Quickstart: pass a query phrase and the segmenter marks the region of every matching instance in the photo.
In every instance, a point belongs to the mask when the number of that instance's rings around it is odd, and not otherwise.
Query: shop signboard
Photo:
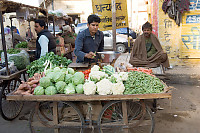
[[[199,25],[200,21],[200,11],[196,10],[194,11],[187,12],[183,15],[182,22],[181,39],[182,41],[180,49],[181,54],[181,58],[200,58],[200,29]]]
[[[99,28],[101,31],[108,30],[112,30],[112,3],[111,5],[112,0],[92,0],[93,12],[93,13],[97,15],[101,18],[101,22],[99,26]],[[127,0],[115,0],[116,12],[116,29],[121,28],[128,27],[128,23],[127,6]]]

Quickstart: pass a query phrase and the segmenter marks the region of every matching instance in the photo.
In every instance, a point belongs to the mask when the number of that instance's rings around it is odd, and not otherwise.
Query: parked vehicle
[[[117,33],[116,38],[116,51],[123,53],[127,51],[126,50],[128,49],[128,41],[126,35],[118,35]],[[103,31],[104,37],[104,49],[113,49],[113,38],[112,31],[110,30],[106,31]],[[132,43],[131,46],[132,48]]]
[[[75,33],[77,34],[87,28],[88,28],[87,25],[87,23],[81,23],[77,24],[77,26],[75,28]]]
[[[127,28],[119,28],[121,29],[116,29],[116,32],[120,34],[124,34],[127,35],[128,33],[127,32]],[[129,35],[133,38],[131,39],[136,39],[137,35],[136,32],[135,32],[131,29],[129,27]]]
[[[62,32],[59,28],[59,26],[55,26],[55,34],[61,33]],[[48,30],[53,34],[54,32],[53,25],[49,25],[51,26],[48,26]]]

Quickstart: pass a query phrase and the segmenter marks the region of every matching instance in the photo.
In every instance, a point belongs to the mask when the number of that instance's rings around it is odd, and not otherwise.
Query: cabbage
[[[60,81],[64,81],[65,77],[65,73],[63,72],[54,72],[53,77],[53,81],[56,82]]]
[[[67,68],[67,70],[68,74],[72,74],[73,76],[74,72],[74,69],[72,68]]]
[[[75,88],[76,92],[80,94],[83,94],[83,84],[78,84]]]
[[[52,70],[55,72],[59,72],[61,69],[58,67],[56,67]]]
[[[72,79],[73,75],[71,74],[66,74],[65,79],[65,83],[68,83],[66,84],[71,83],[72,83]]]
[[[34,95],[44,95],[44,91],[45,91],[43,87],[39,86],[37,86],[34,90]]]
[[[57,91],[55,87],[54,86],[50,86],[45,89],[45,94],[48,95],[53,95],[57,93]]]
[[[66,83],[62,81],[60,81],[56,83],[55,86],[57,90],[58,93],[64,93],[64,89],[66,85]]]
[[[53,82],[54,82],[53,78],[54,76],[54,72],[50,72],[46,74],[46,77],[50,78],[50,81]]]
[[[64,89],[64,93],[67,94],[75,94],[75,92],[74,85],[71,83],[69,83]]]
[[[46,77],[42,77],[39,82],[41,87],[42,87],[46,88],[51,85],[51,83],[50,78]]]
[[[69,83],[68,86],[70,86],[70,87],[75,89],[75,85],[71,83]]]
[[[67,68],[62,68],[61,71],[62,72],[66,73],[67,72]]]
[[[72,83],[75,85],[82,84],[84,83],[84,74],[81,72],[77,72],[73,75],[72,79]]]
[[[47,75],[52,72],[54,71],[52,69],[48,69],[47,71],[46,69],[45,75]]]

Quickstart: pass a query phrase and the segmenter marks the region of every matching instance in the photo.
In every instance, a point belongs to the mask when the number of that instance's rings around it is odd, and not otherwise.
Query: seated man
[[[152,33],[152,24],[151,24],[148,22],[146,22],[142,27],[143,34],[138,37],[137,38],[133,46],[129,63],[133,65],[135,67],[157,67],[161,65],[162,63],[163,67],[169,68],[168,67],[170,66],[167,54],[165,53],[164,52],[158,39],[157,36]]]

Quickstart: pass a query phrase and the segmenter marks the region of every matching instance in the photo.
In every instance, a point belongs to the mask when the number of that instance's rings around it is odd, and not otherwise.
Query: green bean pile
[[[164,84],[156,77],[150,76],[152,75],[147,75],[146,73],[135,71],[130,71],[128,75],[128,79],[125,81],[124,86],[125,84],[125,89],[124,94],[142,94],[155,93],[159,93],[163,92],[164,88]]]

